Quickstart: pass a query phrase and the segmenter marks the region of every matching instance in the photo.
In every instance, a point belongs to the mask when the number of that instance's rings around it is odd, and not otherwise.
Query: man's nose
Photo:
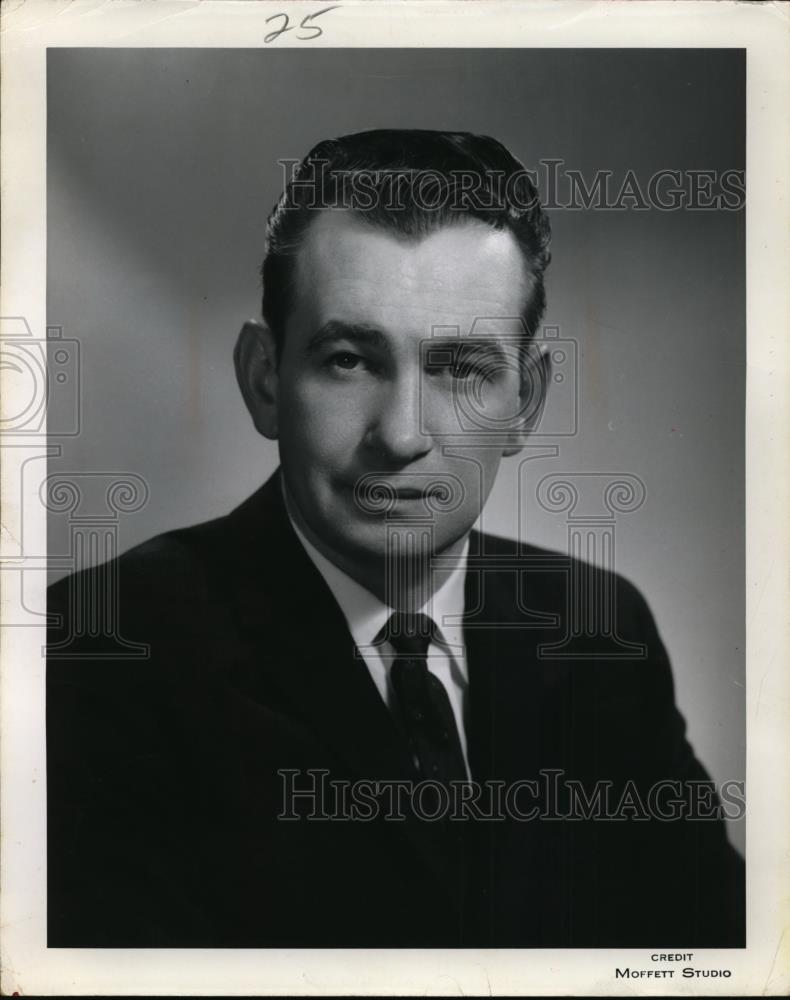
[[[416,460],[431,449],[431,438],[424,430],[421,410],[422,400],[419,374],[409,373],[392,380],[387,386],[372,417],[367,437],[368,444],[386,461],[399,466]]]

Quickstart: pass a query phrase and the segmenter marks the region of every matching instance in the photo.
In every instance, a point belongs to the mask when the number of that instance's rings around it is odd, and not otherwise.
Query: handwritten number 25
[[[300,40],[309,41],[319,37],[323,32],[319,26],[310,22],[336,8],[336,6],[332,6],[307,15],[303,18],[298,27],[313,34],[294,36]],[[283,19],[280,27],[267,34],[264,38],[265,43],[271,43],[287,31],[297,30],[297,26],[291,25],[288,15],[284,13],[279,13],[266,18],[266,24],[278,18]]]

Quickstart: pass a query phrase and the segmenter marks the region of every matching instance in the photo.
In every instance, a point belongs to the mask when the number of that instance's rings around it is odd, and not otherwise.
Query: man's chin
[[[390,560],[407,561],[426,559],[451,551],[456,543],[461,544],[469,531],[460,535],[436,531],[434,525],[403,521],[382,519],[373,525],[369,522],[359,525],[336,536],[334,547],[347,558],[357,557],[369,565],[380,563],[384,565]]]

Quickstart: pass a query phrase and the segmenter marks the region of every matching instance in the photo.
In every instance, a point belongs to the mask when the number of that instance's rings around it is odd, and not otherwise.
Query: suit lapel
[[[377,690],[363,659],[359,656],[342,613],[331,592],[297,538],[285,512],[277,473],[265,486],[230,517],[233,541],[228,550],[238,560],[225,578],[233,580],[239,622],[254,650],[256,672],[250,681],[250,694],[262,693],[275,686],[287,708],[340,757],[351,776],[373,780],[411,777],[411,762],[389,712]]]
[[[330,753],[320,755],[317,766],[329,759],[340,759],[344,769],[343,778],[368,781],[419,780],[410,753],[355,646],[340,607],[293,531],[282,501],[278,474],[227,519],[230,539],[215,556],[226,564],[222,577],[231,583],[238,623],[251,648],[252,667],[243,678],[244,694],[266,705],[275,689],[289,716],[299,720]],[[407,815],[405,822],[390,824],[394,831],[402,830],[418,853],[439,878],[451,897],[458,898],[458,875],[450,870],[435,825]]]

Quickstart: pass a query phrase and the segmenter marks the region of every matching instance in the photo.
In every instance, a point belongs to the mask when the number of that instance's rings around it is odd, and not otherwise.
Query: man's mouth
[[[361,507],[370,512],[385,510],[394,504],[403,503],[422,503],[444,504],[452,494],[451,486],[435,479],[418,485],[390,480],[384,477],[371,476],[357,482],[354,492]]]
[[[423,500],[433,496],[439,495],[441,491],[437,488],[396,487],[393,487],[393,495],[400,500]]]
[[[402,485],[382,480],[366,484],[363,493],[370,497],[386,495],[399,500],[424,500],[430,498],[443,498],[448,492],[448,488],[442,484],[438,483],[422,486],[414,486]]]

